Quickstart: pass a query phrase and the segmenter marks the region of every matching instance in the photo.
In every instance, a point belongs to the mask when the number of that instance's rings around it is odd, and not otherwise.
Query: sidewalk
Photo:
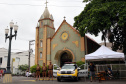
[[[61,82],[57,82],[56,78],[54,78],[53,82],[52,80],[48,81],[47,79],[49,78],[47,78],[43,81],[42,82],[42,77],[40,81],[38,81],[40,80],[36,81],[36,78],[30,77],[26,78],[28,77],[24,77],[18,76],[17,77],[15,76],[11,79],[13,80],[12,83],[4,83],[7,84],[37,84],[35,83],[40,84],[102,84],[100,83],[105,84],[126,84],[126,80],[110,80],[102,81],[99,83],[98,79],[96,82],[92,81],[94,82],[90,82],[90,81],[88,78],[85,82],[85,79],[82,79],[77,82],[76,82],[72,80],[66,80]],[[3,84],[1,78],[0,80],[0,84]]]
[[[37,78],[31,77],[27,77],[29,78],[22,76],[13,76],[12,79],[12,83],[15,83],[24,82],[22,81],[27,82],[36,82],[36,79]],[[47,76],[46,78],[44,78],[44,81],[49,81]],[[3,83],[3,79],[4,78],[0,79],[0,84]],[[41,82],[43,80],[42,76],[40,79]],[[58,79],[54,78],[53,79],[54,80],[56,81]],[[50,77],[50,81],[52,81],[52,77],[51,79]],[[37,81],[39,81],[39,77],[38,80]]]

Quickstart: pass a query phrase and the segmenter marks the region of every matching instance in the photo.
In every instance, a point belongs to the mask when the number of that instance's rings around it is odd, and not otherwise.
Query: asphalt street
[[[45,79],[43,82],[42,77],[40,81],[36,81],[35,78],[30,77],[32,78],[28,77],[29,78],[25,77],[20,77],[18,76],[16,77],[11,78],[13,79],[12,83],[6,83],[9,84],[99,84],[97,83],[102,84],[100,83],[105,84],[126,84],[126,80],[112,80],[102,81],[99,83],[98,79],[96,82],[92,81],[94,82],[90,82],[90,80],[88,80],[82,79],[77,82],[76,82],[72,80],[66,80],[61,82],[57,82],[57,80],[56,79],[52,80],[54,81],[50,80],[49,81]],[[2,79],[0,79],[0,84],[4,84],[2,82]]]

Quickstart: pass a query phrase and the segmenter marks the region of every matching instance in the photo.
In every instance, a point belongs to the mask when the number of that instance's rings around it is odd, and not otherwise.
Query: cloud
[[[40,17],[43,13],[45,8],[45,4],[44,4],[46,0],[0,0],[0,19],[1,17],[0,22],[1,27],[0,32],[0,47],[3,47],[8,48],[8,40],[6,44],[5,41],[5,35],[4,31],[7,26],[9,26],[9,23],[12,19],[14,23],[17,22],[19,27],[19,29],[17,33],[17,39],[16,41],[13,37],[12,44],[12,51],[16,49],[19,50],[28,50],[29,48],[29,43],[28,45],[29,40],[34,40],[35,38],[35,34],[36,30],[35,29],[37,25],[37,23]],[[48,6],[49,12],[53,15],[54,19],[54,25],[56,29],[57,29],[63,20],[64,18],[62,17],[66,16],[66,20],[69,24],[73,25],[74,21],[73,18],[81,13],[81,12],[84,8],[85,7],[85,3],[82,3],[83,0],[48,0]],[[99,36],[96,41],[99,42],[101,42]],[[90,35],[90,37],[94,38],[95,37]]]

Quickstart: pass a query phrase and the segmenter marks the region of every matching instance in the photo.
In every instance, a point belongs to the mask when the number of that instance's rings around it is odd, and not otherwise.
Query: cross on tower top
[[[48,3],[47,0],[46,0],[45,5],[46,3],[46,8]]]
[[[64,21],[66,17],[64,15],[63,19],[64,17]]]

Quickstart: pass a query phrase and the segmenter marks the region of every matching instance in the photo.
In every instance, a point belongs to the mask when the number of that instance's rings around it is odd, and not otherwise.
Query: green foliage
[[[55,71],[58,67],[56,66],[54,67]]]
[[[83,2],[88,2],[86,6],[82,12],[77,16],[73,19],[75,20],[74,27],[80,32],[81,36],[85,36],[85,33],[89,33],[94,35],[97,36],[98,36],[99,33],[102,32],[102,37],[100,38],[106,42],[106,38],[108,38],[109,42],[113,43],[112,44],[112,49],[116,51],[116,50],[123,49],[123,52],[126,54],[126,23],[126,1],[124,0],[83,0]]]
[[[83,2],[88,2],[93,0],[83,0]]]
[[[34,65],[30,67],[30,69],[31,73],[36,72],[37,65]]]
[[[36,71],[37,65],[34,65],[30,67],[30,69],[31,73],[35,72],[36,74]],[[42,66],[39,65],[41,69],[40,72],[41,74],[42,72]]]
[[[30,68],[31,73],[36,72],[37,65],[34,65],[31,67]],[[40,73],[42,73],[42,66],[38,65],[41,67]],[[47,66],[46,64],[47,68],[46,72],[48,72],[48,64]]]
[[[79,61],[75,63],[79,66],[78,67],[82,65],[83,64],[84,64],[86,63],[82,61]]]
[[[24,65],[20,65],[19,64],[18,69],[22,71],[26,71],[28,69],[28,65],[26,64]]]

